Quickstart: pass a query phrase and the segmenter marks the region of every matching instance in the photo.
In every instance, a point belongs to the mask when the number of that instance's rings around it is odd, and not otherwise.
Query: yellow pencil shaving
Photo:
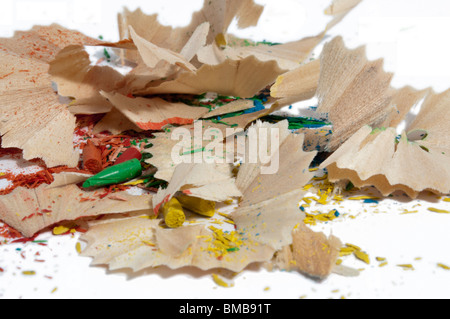
[[[75,247],[78,254],[81,254],[82,250],[81,245],[79,242],[77,242],[76,247]]]
[[[362,250],[361,248],[357,246],[352,244],[346,243],[346,247],[351,248],[355,250],[361,251]]]
[[[441,263],[438,263],[437,265],[438,267],[443,269],[446,270],[450,270],[450,267]]]
[[[366,263],[366,264],[370,264],[370,259],[368,254],[362,251],[358,250],[357,249],[354,253],[354,256],[358,259]]]
[[[351,197],[347,199],[350,200],[364,200],[369,199],[376,200],[380,200],[380,198],[379,197],[367,196],[358,196],[356,197]]]
[[[212,274],[213,281],[219,286],[225,288],[229,288],[235,286],[233,285],[228,283],[224,280],[218,275],[216,274]]]
[[[186,218],[182,207],[180,203],[176,198],[172,198],[171,200],[162,207],[162,211],[164,218],[165,224],[170,228],[177,228],[181,227],[184,223]]]
[[[338,217],[336,214],[337,210],[333,210],[328,213],[324,214],[312,214],[306,213],[306,218],[304,219],[304,223],[307,224],[311,225],[313,226],[317,224],[317,221],[324,222],[328,222],[333,220],[337,218]]]
[[[409,211],[405,209],[401,215],[408,214],[413,214],[418,213],[417,209],[416,211]]]
[[[450,211],[440,209],[434,208],[428,208],[429,211],[441,214],[450,214]]]
[[[225,232],[221,229],[219,229],[213,226],[208,227],[213,233],[213,238],[207,250],[214,253],[216,257],[226,256],[229,253],[238,251],[239,247],[243,245],[243,241],[237,232],[233,231],[234,232]]]
[[[53,235],[57,235],[55,236],[62,235],[67,233],[72,229],[66,226],[58,226],[53,228]]]
[[[382,262],[384,263],[380,263],[379,266],[381,268],[386,266],[389,264],[386,262]]]
[[[156,244],[153,243],[149,241],[143,240],[141,240],[141,242],[148,246],[155,247],[156,247]]]
[[[409,264],[400,264],[396,266],[403,268],[405,270],[414,270],[414,269],[413,265]]]
[[[181,195],[177,197],[177,199],[181,205],[183,207],[197,214],[207,217],[212,217],[215,215],[216,209],[216,203],[211,201],[209,201],[202,199],[185,195]]]
[[[325,175],[317,177],[314,177],[313,180],[316,181],[322,181],[327,179],[328,178],[328,174],[325,174]]]
[[[233,199],[229,199],[223,202],[225,203],[223,204],[227,205],[231,205],[235,202],[234,201]]]
[[[312,184],[307,184],[309,185],[305,185],[303,188],[303,190],[308,190],[314,187],[314,185]]]
[[[140,179],[140,180],[133,181],[123,184],[125,186],[134,186],[139,185],[144,183],[145,181],[144,179]]]
[[[318,196],[321,196],[318,198],[314,198],[314,199],[318,204],[327,205],[328,203],[328,194],[324,193]]]

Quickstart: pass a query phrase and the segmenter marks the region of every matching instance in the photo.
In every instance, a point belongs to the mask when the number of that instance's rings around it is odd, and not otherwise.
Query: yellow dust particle
[[[56,286],[51,292],[52,294],[56,292],[58,289]]]
[[[27,276],[31,276],[36,275],[36,272],[34,271],[22,271],[22,274]]]
[[[382,257],[376,257],[376,260],[380,262],[385,262],[386,260],[386,258]]]
[[[450,211],[440,209],[434,208],[428,208],[429,211],[442,214],[450,214]]]
[[[266,291],[270,291],[271,288],[269,287],[265,287],[264,290],[264,291],[268,292]]]
[[[337,264],[338,266],[342,264],[343,262],[343,260],[342,259],[338,259],[336,262],[336,266]]]

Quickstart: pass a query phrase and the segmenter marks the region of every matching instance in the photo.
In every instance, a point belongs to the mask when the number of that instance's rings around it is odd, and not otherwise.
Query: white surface
[[[323,282],[316,282],[295,273],[277,272],[271,273],[258,269],[251,269],[240,274],[234,281],[234,288],[219,288],[208,275],[195,270],[184,271],[154,270],[133,274],[118,272],[110,273],[103,267],[89,267],[90,259],[79,257],[75,250],[76,236],[55,237],[44,233],[38,240],[49,240],[46,247],[35,243],[7,245],[0,245],[0,291],[1,298],[235,298],[380,298],[450,298],[450,272],[437,267],[437,263],[450,264],[450,254],[446,245],[450,240],[450,215],[441,215],[429,212],[427,206],[450,210],[450,203],[421,201],[419,206],[402,197],[402,201],[385,200],[376,206],[359,202],[350,202],[338,208],[341,214],[347,213],[356,217],[343,216],[327,224],[319,225],[313,229],[332,233],[344,242],[358,245],[372,257],[371,266],[349,257],[344,259],[344,265],[365,269],[358,278],[346,278],[333,275]],[[444,33],[450,25],[450,3],[446,0],[413,1],[409,0],[366,0],[329,34],[342,36],[349,47],[366,44],[369,59],[385,58],[385,69],[395,73],[394,86],[412,85],[417,88],[432,86],[439,92],[450,87],[450,44]],[[161,12],[161,22],[181,26],[189,22],[192,11],[200,8],[203,0],[189,1],[146,1],[92,0],[86,1],[54,0],[41,1],[3,0],[0,12],[0,36],[11,36],[14,30],[27,30],[34,24],[47,24],[56,22],[95,37],[103,35],[106,40],[118,40],[116,14],[126,4],[131,9],[141,6],[146,13]],[[267,10],[261,20],[261,27],[237,33],[258,40],[282,42],[316,34],[321,31],[329,19],[322,14],[329,1],[310,1],[280,0],[274,1],[256,1],[267,4],[274,9]],[[376,256],[386,257],[389,265],[380,269]],[[413,264],[415,271],[405,271],[397,264]],[[416,214],[401,215],[404,208],[419,210]],[[24,276],[21,271],[34,270],[35,276]],[[334,207],[323,208],[324,213]]]

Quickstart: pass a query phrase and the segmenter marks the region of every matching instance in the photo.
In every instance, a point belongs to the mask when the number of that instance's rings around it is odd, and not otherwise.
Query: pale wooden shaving
[[[213,66],[207,65],[203,65],[196,73],[186,72],[179,75],[175,80],[162,82],[161,84],[134,92],[141,95],[150,94],[164,94],[168,93],[181,94],[202,94],[208,92],[215,92],[222,95],[231,96],[235,96],[243,98],[252,98],[263,89],[267,86],[272,84],[280,74],[284,73],[274,61],[262,62],[253,56],[237,61],[229,59],[218,65]]]
[[[173,103],[165,101],[160,98],[130,98],[118,93],[113,93],[101,92],[101,95],[108,99],[115,107],[119,111],[138,127],[144,130],[160,130],[165,126],[169,124],[181,124],[183,125],[191,123],[207,113],[209,109],[202,107],[192,107],[182,103]]]
[[[57,84],[58,94],[62,96],[70,97],[76,99],[70,105],[70,109],[73,114],[98,114],[107,113],[112,110],[112,106],[100,93],[101,90],[111,91],[117,88],[119,83],[124,79],[120,73],[109,67],[91,66],[89,56],[82,46],[68,46],[59,52],[55,59],[50,62],[49,74],[52,76],[52,80]]]
[[[145,15],[140,8],[133,12],[126,9],[119,16],[119,27],[121,39],[129,38],[129,26],[131,26],[145,39],[160,47],[169,49],[176,52],[180,52],[196,29],[201,24],[207,22],[210,24],[211,31],[208,36],[207,43],[212,44],[218,34],[226,34],[229,27],[234,19],[237,18],[239,28],[245,28],[256,25],[263,11],[264,7],[257,4],[252,0],[205,0],[203,7],[200,11],[194,13],[192,17],[191,22],[188,26],[180,28],[173,28],[161,25],[158,20],[158,15]]]
[[[152,195],[135,196],[129,195],[125,192],[120,193],[121,196],[127,199],[127,202],[120,202],[106,198],[102,199],[95,197],[94,192],[89,192],[81,191],[76,185],[72,184],[66,186],[53,188],[46,185],[41,186],[36,189],[28,189],[18,188],[11,193],[0,198],[0,219],[23,234],[26,237],[30,237],[49,226],[64,221],[70,221],[85,217],[95,216],[105,214],[112,214],[142,210],[150,210],[152,206]],[[82,198],[88,198],[93,200],[82,201]]]
[[[293,232],[293,243],[285,247],[276,253],[270,265],[271,267],[288,271],[296,270],[310,277],[322,280],[326,279],[330,274],[341,270],[341,275],[352,276],[357,276],[354,272],[348,271],[344,271],[343,268],[337,268],[336,264],[342,244],[340,240],[334,236],[327,237],[322,233],[318,233],[311,230],[302,223]]]
[[[93,265],[109,265],[109,269],[113,270],[129,268],[136,272],[151,267],[166,266],[172,269],[178,269],[186,267],[194,267],[204,270],[223,268],[231,271],[240,272],[252,263],[265,261],[271,258],[274,252],[272,248],[259,244],[254,244],[251,238],[247,238],[239,250],[219,258],[209,249],[214,239],[212,233],[203,226],[188,226],[176,229],[162,229],[159,225],[160,220],[151,220],[139,218],[132,218],[113,222],[100,224],[91,228],[81,239],[88,243],[87,248],[82,252],[83,256],[93,257]]]
[[[383,60],[370,62],[366,59],[365,48],[361,47],[354,50],[347,49],[341,37],[337,37],[325,45],[321,55],[321,71],[317,93],[319,104],[317,112],[326,113],[333,126],[333,135],[327,148],[330,152],[335,150],[353,134],[364,125],[374,125],[382,123],[392,111],[391,102],[393,93],[390,89],[390,83],[393,75],[383,71]]]
[[[275,83],[271,88],[271,96],[277,99],[276,103],[281,107],[288,106],[294,103],[310,99],[315,96],[319,81],[320,73],[320,59],[318,59],[298,67],[297,68],[278,77]]]
[[[167,203],[170,199],[174,197],[178,191],[185,191],[185,195],[190,195],[194,188],[203,187],[196,195],[200,198],[209,199],[214,193],[217,194],[217,187],[223,184],[222,192],[220,195],[227,199],[236,195],[240,196],[241,194],[235,185],[233,176],[232,175],[232,168],[230,164],[210,164],[204,163],[200,164],[190,163],[192,164],[181,163],[176,167],[171,180],[167,188],[159,190],[154,199],[154,213],[157,215],[161,207]]]

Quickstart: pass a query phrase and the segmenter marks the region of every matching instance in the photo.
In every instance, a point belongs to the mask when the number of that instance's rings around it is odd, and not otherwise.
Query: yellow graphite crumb
[[[315,181],[323,181],[328,179],[328,174],[324,174],[326,175],[315,177],[312,179]]]
[[[362,251],[358,250],[357,249],[354,253],[354,256],[358,259],[366,263],[366,264],[370,264],[370,258],[368,254]]]
[[[441,214],[450,214],[450,211],[440,209],[434,208],[428,208],[429,211]]]
[[[350,200],[364,200],[368,199],[379,200],[381,199],[379,197],[367,196],[359,196],[355,197],[351,197],[347,199]]]
[[[213,281],[219,286],[225,288],[229,288],[234,286],[235,285],[231,284],[228,283],[218,275],[216,274],[212,274]]]
[[[78,241],[76,244],[76,247],[75,247],[78,254],[81,254],[82,250],[80,241],[79,243]]]
[[[61,235],[65,234],[69,232],[71,228],[70,228],[66,226],[58,226],[53,228],[53,234],[56,235]]]
[[[340,257],[348,256],[353,254],[356,258],[366,263],[366,264],[370,264],[370,259],[369,255],[365,252],[363,252],[361,248],[355,245],[346,243],[345,246],[340,249],[340,254],[339,252]]]
[[[414,270],[414,269],[413,265],[409,264],[400,264],[396,266],[403,268],[405,270]]]
[[[414,214],[419,212],[417,210],[413,211],[410,211],[406,209],[405,208],[401,214],[403,215],[408,214]]]
[[[450,270],[450,266],[445,265],[441,263],[438,263],[437,265],[438,267],[443,269],[446,270]]]
[[[156,247],[156,244],[153,243],[149,241],[143,240],[141,240],[142,243],[148,246],[152,247]]]
[[[323,222],[327,222],[332,221],[340,216],[339,215],[337,211],[338,210],[333,210],[328,213],[320,214],[312,214],[306,213],[306,216],[303,223],[314,226],[316,225],[318,221]]]
[[[213,252],[217,258],[222,257],[230,253],[234,252],[239,251],[239,247],[243,245],[242,239],[239,234],[235,231],[230,232],[226,232],[213,226],[208,227],[213,233],[213,238],[210,242],[208,249],[208,251]]]

